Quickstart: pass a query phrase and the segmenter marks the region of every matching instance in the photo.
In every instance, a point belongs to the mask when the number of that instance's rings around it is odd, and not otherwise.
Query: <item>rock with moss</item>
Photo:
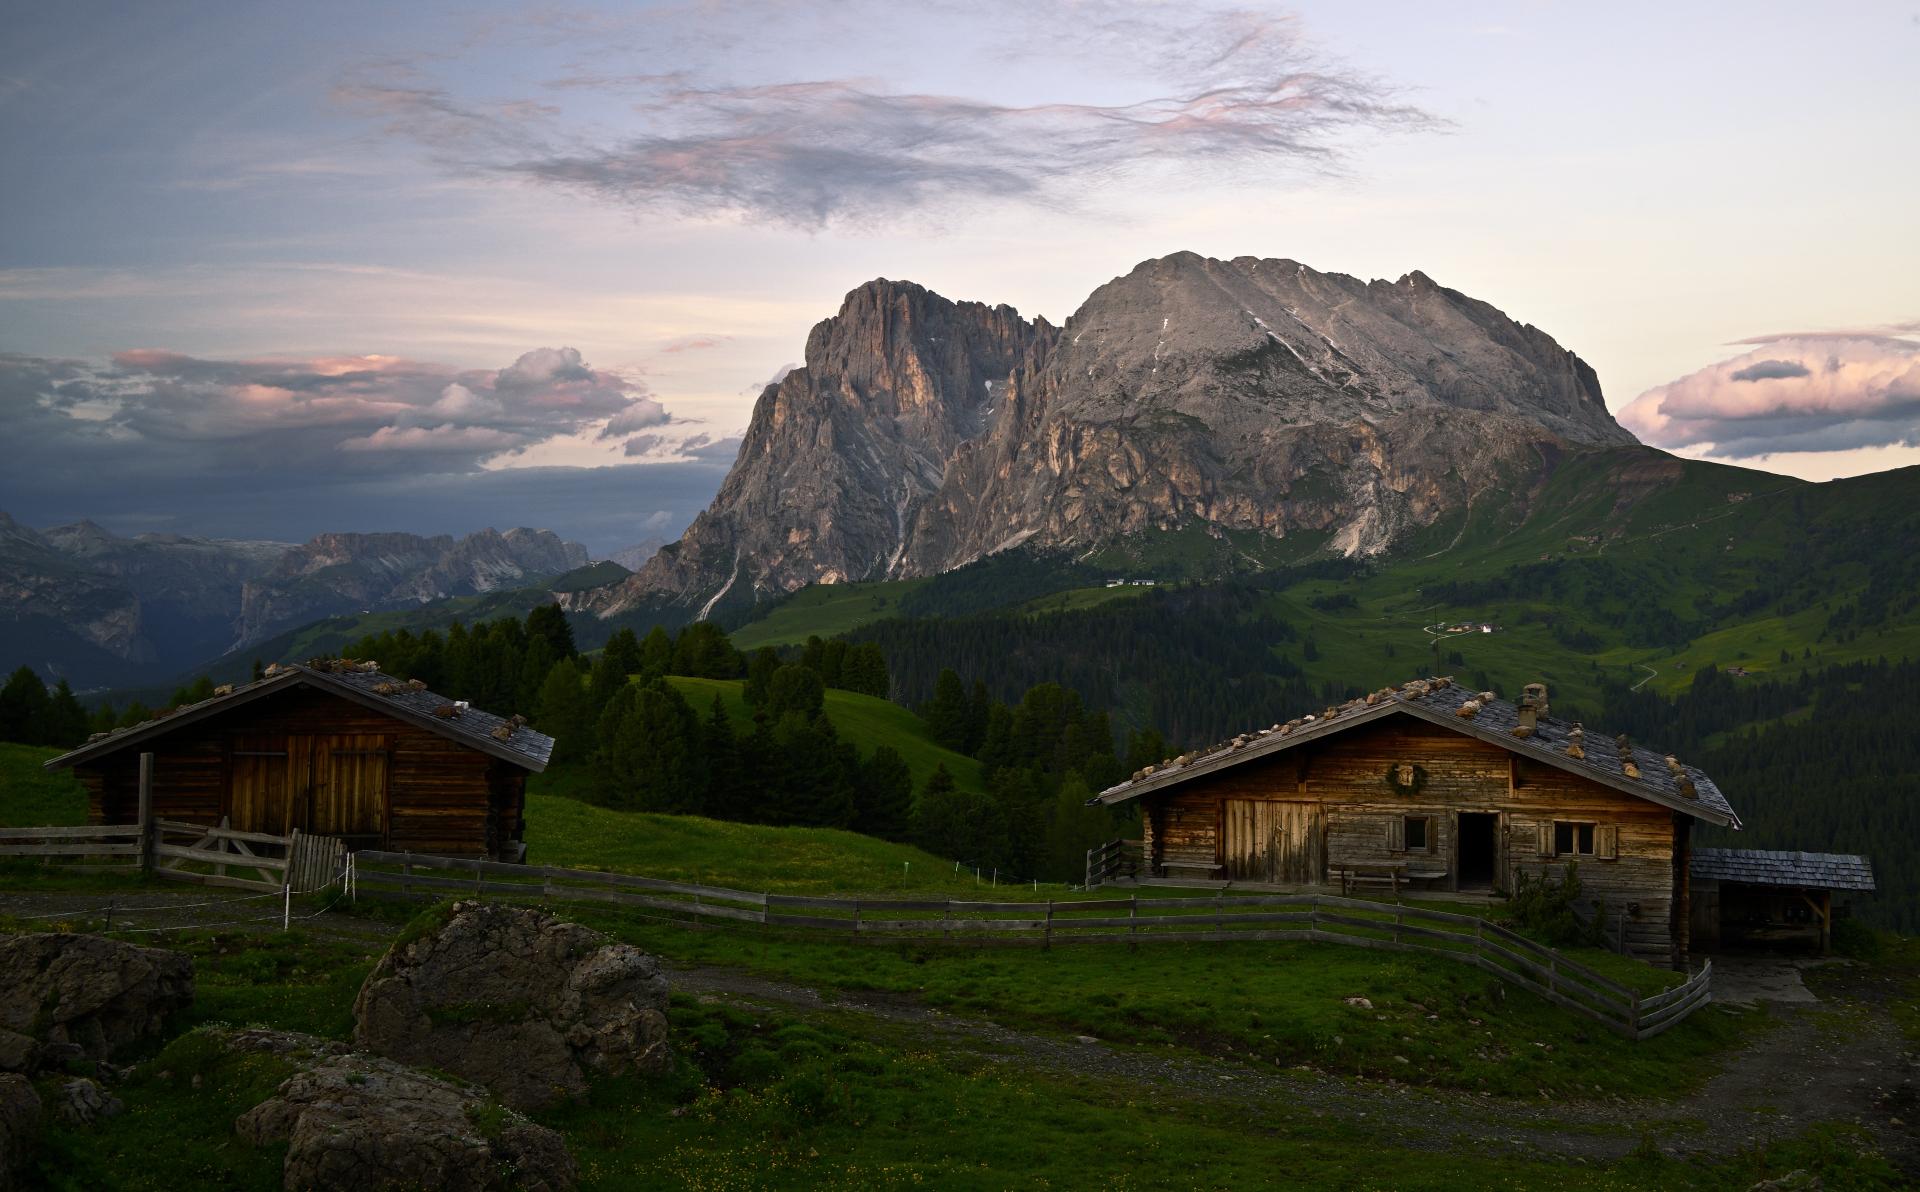
[[[32,1083],[23,1074],[0,1074],[0,1189],[19,1187],[38,1142],[42,1120],[42,1102]]]
[[[185,955],[92,935],[35,933],[0,939],[0,1071],[31,1072],[81,1059],[106,1062],[131,1045],[161,1032],[168,1019],[191,1004],[194,993],[193,961]]]
[[[392,1059],[457,1074],[486,1086],[515,1108],[534,1109],[585,1094],[590,1076],[665,1072],[672,1066],[666,1015],[668,984],[656,959],[589,929],[528,908],[465,901],[429,919],[427,931],[411,931],[384,956],[364,984],[355,1003],[356,1045]]]
[[[350,1049],[338,1043],[288,1032],[256,1029],[218,1033],[218,1041],[229,1050],[269,1054],[295,1067],[270,1098],[243,1114],[235,1123],[236,1134],[253,1145],[287,1145],[282,1181],[287,1190],[351,1188],[359,1192],[425,1188],[464,1192],[564,1192],[577,1184],[577,1169],[560,1135],[501,1105],[482,1088]]]

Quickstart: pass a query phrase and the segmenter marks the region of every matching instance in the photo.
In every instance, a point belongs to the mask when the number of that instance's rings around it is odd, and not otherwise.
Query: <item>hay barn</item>
[[[502,718],[382,674],[370,663],[318,662],[270,668],[264,678],[104,736],[45,763],[48,770],[71,767],[88,792],[92,823],[134,823],[139,819],[139,755],[153,754],[152,810],[158,818],[285,836],[295,831],[341,837],[349,846],[509,860],[523,859],[525,775],[545,770],[554,740],[527,727],[522,717]]]

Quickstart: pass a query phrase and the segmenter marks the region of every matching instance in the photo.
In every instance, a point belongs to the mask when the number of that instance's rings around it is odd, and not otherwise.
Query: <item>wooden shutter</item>
[[[1552,821],[1541,821],[1538,825],[1538,855],[1542,858],[1551,858],[1555,855],[1554,850],[1554,825]]]
[[[1387,848],[1393,852],[1405,852],[1404,818],[1396,815],[1389,818],[1387,828]]]
[[[1614,860],[1618,859],[1618,840],[1619,830],[1617,826],[1609,825],[1599,825],[1596,827],[1595,854],[1599,859]]]

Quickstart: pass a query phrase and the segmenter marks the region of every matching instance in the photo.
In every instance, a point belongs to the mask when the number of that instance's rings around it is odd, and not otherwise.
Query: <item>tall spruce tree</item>
[[[865,834],[889,840],[905,840],[910,829],[913,798],[911,771],[903,757],[892,746],[881,744],[860,764],[856,780],[856,800],[855,829]]]

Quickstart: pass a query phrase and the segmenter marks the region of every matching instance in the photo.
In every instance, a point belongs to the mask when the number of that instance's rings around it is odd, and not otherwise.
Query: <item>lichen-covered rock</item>
[[[125,1110],[123,1102],[104,1089],[94,1079],[76,1078],[63,1083],[56,1111],[62,1119],[74,1125],[88,1126],[103,1118],[116,1116]]]
[[[456,904],[446,922],[420,937],[395,944],[364,983],[355,1004],[356,1045],[396,1060],[451,1072],[484,1085],[516,1108],[533,1109],[585,1094],[588,1076],[665,1071],[671,1064],[666,1015],[668,985],[657,960],[591,930],[527,908],[468,902]]]
[[[37,1143],[42,1115],[42,1103],[31,1082],[23,1074],[0,1074],[0,1190],[10,1190],[20,1185],[22,1175]]]
[[[0,938],[0,1070],[30,1072],[71,1057],[106,1061],[125,1046],[159,1032],[168,1018],[192,1003],[194,988],[192,961],[186,955],[90,935],[39,933]]]
[[[303,1035],[251,1029],[224,1036],[229,1047],[275,1054],[299,1066],[270,1099],[243,1114],[234,1125],[239,1136],[254,1145],[288,1144],[282,1179],[287,1192],[343,1188],[358,1192],[426,1188],[450,1192],[491,1192],[512,1189],[528,1192],[565,1192],[577,1183],[577,1169],[559,1134],[495,1103],[483,1090]]]

